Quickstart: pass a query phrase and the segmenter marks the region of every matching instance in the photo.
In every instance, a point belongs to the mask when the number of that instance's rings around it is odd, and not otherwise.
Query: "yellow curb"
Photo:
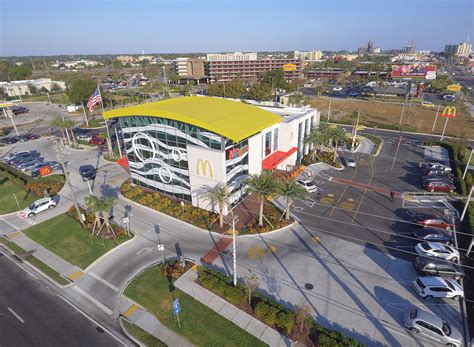
[[[81,271],[77,271],[72,274],[67,277],[72,281],[73,281],[83,274],[83,272]]]
[[[197,272],[198,270],[198,265],[193,265],[191,268],[192,271]]]
[[[23,233],[19,231],[17,231],[13,233],[7,235],[9,239],[14,238],[21,235]]]
[[[233,235],[234,233],[234,231],[230,229],[226,231],[226,234]],[[235,230],[235,235],[239,235],[240,232],[237,230]]]
[[[139,307],[135,304],[133,304],[121,315],[124,316],[126,318],[127,318]]]
[[[320,238],[317,236],[312,236],[312,240],[315,242],[320,243]]]
[[[248,248],[247,254],[250,259],[255,260],[259,257],[263,257],[265,254],[265,252],[262,247],[257,245],[249,249]]]

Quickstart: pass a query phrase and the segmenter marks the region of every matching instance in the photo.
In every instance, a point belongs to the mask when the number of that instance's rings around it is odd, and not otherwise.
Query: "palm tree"
[[[286,202],[285,219],[289,221],[290,215],[290,208],[295,199],[301,199],[306,197],[307,193],[305,189],[301,185],[297,183],[295,179],[288,179],[279,181],[277,190],[279,195],[286,198]]]
[[[264,173],[250,175],[249,179],[246,182],[249,191],[257,194],[260,205],[259,218],[259,227],[263,226],[263,211],[264,205],[266,198],[276,192],[277,184],[276,180],[273,178],[271,174],[267,172],[262,172]]]
[[[77,147],[77,143],[76,138],[73,131],[73,128],[76,124],[76,122],[72,120],[67,120],[63,121],[63,123],[64,127],[67,129],[69,128],[71,132],[72,142],[73,140],[74,147]]]
[[[219,184],[214,187],[208,186],[204,188],[208,191],[205,193],[205,197],[209,199],[213,204],[217,204],[219,209],[219,227],[223,229],[224,223],[224,208],[228,205],[230,196],[230,192],[228,190],[226,185],[219,185]]]
[[[327,123],[320,123],[319,127],[313,130],[303,139],[303,143],[310,145],[311,149],[311,155],[313,161],[317,156],[317,151],[321,151],[323,146],[328,143],[328,135],[329,127]]]
[[[65,137],[64,130],[66,127],[64,126],[64,122],[61,118],[57,117],[55,117],[51,122],[50,124],[51,126],[56,128],[60,128],[62,135],[63,140]]]
[[[327,134],[327,139],[329,143],[334,149],[334,158],[333,160],[335,163],[337,155],[338,143],[345,140],[345,132],[342,128],[335,126],[337,127],[329,128]]]
[[[85,202],[88,209],[95,215],[95,219],[92,232],[94,236],[96,228],[98,228],[96,234],[98,235],[104,225],[113,233],[114,237],[117,237],[113,229],[110,224],[109,211],[114,206],[116,202],[114,198],[110,197],[106,198],[102,198],[92,195],[85,198]]]

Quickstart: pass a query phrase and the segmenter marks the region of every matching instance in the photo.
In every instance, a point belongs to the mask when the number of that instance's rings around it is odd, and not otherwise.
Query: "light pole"
[[[357,111],[357,116],[356,125],[355,125],[353,138],[352,140],[351,151],[354,151],[354,146],[357,134],[357,130],[359,121],[360,113],[361,112]]]
[[[440,140],[440,142],[442,142],[444,138],[445,132],[447,127],[448,121],[450,117],[446,116],[446,120],[443,128],[442,134]]]
[[[394,167],[395,163],[398,153],[401,143],[402,139],[402,138],[401,134],[399,140],[397,147],[395,155],[392,163],[391,170],[392,171]]]
[[[236,235],[235,224],[235,220],[233,212],[232,213],[232,224],[233,244],[233,283],[235,287],[237,284],[237,272],[236,253]]]
[[[471,154],[470,152],[469,158],[466,164],[466,165],[462,178],[465,179],[466,175],[470,165],[474,150],[474,149],[471,149]]]
[[[5,117],[10,119],[15,131],[16,135],[19,136],[19,132],[18,131],[15,123],[12,116],[13,112],[9,110],[10,111],[6,111],[4,107],[3,109],[3,112]]]
[[[474,187],[474,186],[472,186],[468,197],[462,213],[460,218],[460,222],[461,220],[462,222],[465,215],[469,204],[473,193]]]
[[[435,118],[432,129],[432,132],[434,132],[436,124],[440,109],[441,105],[442,104],[439,104],[437,110]]]
[[[331,97],[329,97],[329,102],[328,111],[328,115],[327,120],[329,124],[331,109]]]

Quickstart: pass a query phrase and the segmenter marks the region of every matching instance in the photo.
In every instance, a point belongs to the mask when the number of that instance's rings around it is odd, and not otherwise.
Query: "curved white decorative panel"
[[[154,141],[152,137],[144,133],[137,132],[133,137],[132,140],[132,147],[135,154],[137,158],[141,161],[145,163],[152,162],[156,157],[156,149]],[[152,157],[146,159],[142,157],[138,149],[140,148],[139,147],[136,141],[140,139],[145,139],[149,142],[151,150],[152,150]]]
[[[174,161],[179,162],[182,160],[183,160],[183,154],[181,150],[176,148],[172,150],[171,155]]]

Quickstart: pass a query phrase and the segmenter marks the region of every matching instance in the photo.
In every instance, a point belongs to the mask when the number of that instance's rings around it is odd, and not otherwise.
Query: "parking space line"
[[[359,211],[365,198],[368,188],[365,188],[361,199],[360,200],[357,208],[352,219],[352,222],[353,224]],[[368,185],[369,187],[373,179],[375,173],[374,169],[373,160],[370,159],[371,175],[370,179],[369,180]]]
[[[334,206],[329,214],[331,217],[335,210],[337,205],[339,204],[347,190],[349,186],[349,184],[347,184],[342,193],[336,202]],[[351,182],[355,176],[357,172],[357,166],[356,166],[354,171],[350,179]]]

